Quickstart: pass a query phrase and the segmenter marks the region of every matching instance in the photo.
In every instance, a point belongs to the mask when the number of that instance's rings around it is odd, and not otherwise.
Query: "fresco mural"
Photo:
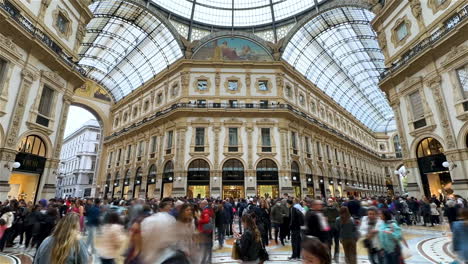
[[[99,99],[104,101],[111,102],[112,101],[110,96],[107,91],[102,88],[93,82],[87,81],[84,85],[79,88],[75,90],[75,95],[92,98],[95,99]]]
[[[200,48],[196,51],[192,58],[196,60],[223,60],[246,61],[268,61],[273,60],[271,56],[264,48],[257,44],[247,39],[241,38],[217,38],[219,39],[212,40],[206,43]]]

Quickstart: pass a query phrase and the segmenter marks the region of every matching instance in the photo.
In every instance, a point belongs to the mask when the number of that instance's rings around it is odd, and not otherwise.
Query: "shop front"
[[[139,167],[136,172],[134,181],[133,190],[133,198],[139,198],[140,193],[141,189],[142,178],[143,172],[141,167]]]
[[[15,158],[15,164],[13,165],[13,169],[9,179],[10,190],[8,194],[8,199],[23,199],[26,201],[35,202],[37,198],[38,186],[45,168],[46,158],[46,149],[45,144],[39,136],[29,135],[22,140],[18,147],[18,152]]]
[[[256,171],[257,181],[257,195],[261,197],[268,198],[268,197],[273,198],[279,198],[279,183],[278,168],[276,164],[273,160],[269,159],[262,159],[257,165]]]
[[[294,193],[294,197],[301,198],[302,196],[301,187],[300,176],[300,172],[299,165],[296,163],[298,162],[293,161],[291,164],[291,181]]]
[[[172,196],[173,184],[174,170],[174,166],[172,161],[168,161],[165,165],[163,170],[162,181],[162,186],[161,199],[165,197],[169,197]]]
[[[222,195],[223,199],[230,197],[235,198],[245,198],[244,181],[245,181],[244,174],[244,167],[241,161],[237,159],[229,159],[223,164],[222,173]]]
[[[145,192],[146,190],[146,197],[149,198],[153,198],[155,197],[156,183],[156,166],[153,164],[149,167],[147,179],[146,186]]]
[[[201,198],[210,197],[210,167],[207,161],[200,159],[196,159],[191,162],[188,168],[187,177],[187,194],[189,198],[196,198],[200,199]]]

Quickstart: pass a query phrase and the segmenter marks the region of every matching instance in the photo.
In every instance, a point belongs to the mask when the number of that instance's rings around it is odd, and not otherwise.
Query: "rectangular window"
[[[116,166],[119,166],[121,159],[121,157],[122,149],[119,149],[118,154],[118,156],[116,162]]]
[[[6,11],[12,16],[15,17],[21,14],[20,13],[20,12],[18,8],[12,4],[11,5],[10,1],[5,1],[4,3]]]
[[[38,112],[42,115],[48,117],[50,116],[51,107],[53,102],[52,103],[54,92],[54,90],[46,86],[44,86],[42,92],[38,109]]]
[[[261,109],[265,109],[268,108],[268,100],[260,100],[260,107]]]
[[[331,162],[331,155],[330,154],[329,145],[326,145],[326,151],[328,162]]]
[[[307,158],[311,158],[311,149],[309,137],[306,136],[305,139],[305,145]]]
[[[156,151],[157,142],[157,138],[156,136],[152,136],[151,140],[151,144],[150,153],[155,153]]]
[[[167,138],[167,149],[171,149],[172,148],[173,140],[173,131],[168,131]]]
[[[295,150],[297,149],[296,134],[296,132],[292,131],[291,134],[291,147]]]
[[[162,103],[163,95],[164,94],[160,93],[157,95],[157,104],[161,104]]]
[[[237,108],[238,106],[238,101],[236,100],[229,100],[229,107],[232,108]]]
[[[456,70],[457,75],[460,85],[464,99],[468,99],[468,65],[465,65],[465,66]],[[1,79],[1,75],[0,74],[0,77]],[[1,70],[0,73],[1,74]],[[466,112],[466,109],[465,110]]]
[[[316,144],[317,151],[317,155],[319,158],[320,161],[321,159],[321,153],[320,142],[317,141]]]
[[[336,148],[335,148],[334,152],[335,150],[335,158],[337,163],[339,163],[338,152]]]
[[[140,141],[138,145],[138,153],[137,157],[142,157],[144,153],[144,142],[142,141]]]
[[[236,80],[232,80],[228,81],[228,89],[231,91],[237,91],[238,89],[238,81]]]
[[[261,128],[262,152],[271,152],[272,150],[271,143],[270,128]]]
[[[108,168],[112,167],[111,166],[112,161],[113,157],[113,152],[110,152],[108,162]]]
[[[268,81],[266,80],[260,80],[262,81],[258,81],[258,89],[261,91],[268,91]]]
[[[195,151],[198,152],[202,152],[204,151],[205,139],[205,128],[201,127],[203,128],[196,128],[195,135]]]
[[[4,82],[3,80],[4,78],[6,73],[7,63],[6,61],[0,58],[0,93]]]
[[[94,144],[94,153],[97,153],[98,151],[99,145],[98,144]]]
[[[126,163],[129,163],[131,155],[132,147],[132,145],[129,145],[127,149],[127,154]]]
[[[413,115],[414,120],[418,120],[424,117],[424,110],[420,94],[418,93],[420,92],[416,92],[409,95],[412,109]]]
[[[407,36],[408,33],[407,28],[407,24],[403,22],[403,23],[400,24],[396,30],[397,37],[399,41],[403,39]]]
[[[204,99],[201,99],[197,100],[197,106],[201,108],[207,107],[206,106],[206,100]]]
[[[237,152],[238,150],[238,128],[229,128],[228,131],[228,151],[231,152]]]
[[[91,162],[91,170],[94,170],[95,169],[95,165],[96,161],[93,159]]]

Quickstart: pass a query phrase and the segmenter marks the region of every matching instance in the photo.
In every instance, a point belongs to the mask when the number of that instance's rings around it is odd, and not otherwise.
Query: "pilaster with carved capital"
[[[246,132],[247,130],[247,138],[248,148],[247,157],[248,169],[253,169],[253,148],[252,150],[253,142],[252,136],[253,128],[253,124],[251,123],[247,123]]]

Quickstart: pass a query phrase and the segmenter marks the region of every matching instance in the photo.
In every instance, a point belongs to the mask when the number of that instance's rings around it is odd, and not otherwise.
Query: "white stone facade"
[[[100,154],[101,130],[98,122],[94,120],[90,120],[77,130],[65,138],[60,157],[59,173],[57,183],[57,191],[56,196],[61,198],[70,197],[90,197],[92,193],[92,189],[98,162],[98,158]]]

